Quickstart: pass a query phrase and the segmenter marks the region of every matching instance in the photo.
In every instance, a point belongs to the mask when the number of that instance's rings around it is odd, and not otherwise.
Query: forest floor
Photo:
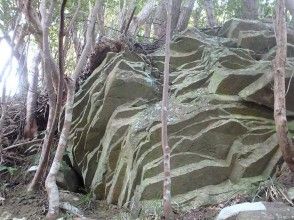
[[[4,201],[0,201],[0,220],[20,219],[25,220],[35,220],[44,219],[48,209],[47,196],[45,190],[40,190],[33,193],[27,193],[26,185],[20,184],[16,186],[5,188],[6,196]],[[109,205],[102,201],[90,201],[87,197],[87,195],[69,192],[67,191],[61,191],[60,194],[62,199],[65,199],[69,201],[71,205],[78,208],[88,219],[98,220],[111,219],[122,219],[120,216],[126,215],[128,213],[124,210],[120,209],[113,205]],[[62,211],[60,217],[63,219],[80,219],[78,218],[74,218],[74,215],[68,212]]]
[[[45,189],[41,189],[33,193],[27,193],[26,188],[33,175],[26,173],[27,167],[21,169],[16,173],[12,174],[8,172],[4,175],[0,175],[0,220],[18,220],[35,220],[44,219],[48,209],[47,196]],[[285,197],[287,190],[294,187],[294,174],[290,172],[287,168],[283,168],[268,180],[260,184],[255,195],[239,195],[227,201],[223,201],[222,203],[203,207],[185,212],[177,209],[176,219],[181,220],[205,220],[214,219],[221,209],[227,206],[244,202],[251,202],[254,196],[257,201],[282,201],[289,204],[289,199]],[[60,191],[60,196],[62,201],[69,202],[72,206],[76,207],[86,216],[88,220],[116,219],[118,220],[133,219],[127,210],[119,208],[114,205],[110,205],[103,201],[93,201],[89,194],[82,194],[61,190]],[[76,218],[68,210],[66,211],[62,210],[61,219],[82,219],[80,218]],[[137,219],[160,219],[159,215],[155,213],[154,215],[140,217]]]

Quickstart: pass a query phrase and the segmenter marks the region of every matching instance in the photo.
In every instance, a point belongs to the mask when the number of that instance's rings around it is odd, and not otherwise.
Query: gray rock
[[[294,187],[292,187],[288,189],[287,194],[288,195],[289,199],[293,201],[294,199]]]
[[[266,209],[265,205],[261,202],[250,203],[248,202],[246,203],[237,204],[227,207],[226,207],[220,211],[219,215],[217,216],[216,220],[226,220],[235,218],[236,220],[236,216],[238,216],[240,212],[245,212],[256,211],[254,212],[261,211],[265,211]]]
[[[222,209],[218,216],[215,220],[290,220],[294,219],[294,208],[286,205],[283,203],[275,202],[271,203],[267,202],[260,202],[256,203],[244,203],[235,205]]]
[[[214,37],[208,37],[195,31],[187,31],[174,39],[171,45],[171,78],[168,128],[171,151],[172,189],[173,201],[184,209],[209,204],[214,204],[231,198],[238,194],[254,191],[254,185],[271,174],[281,155],[277,144],[272,110],[273,98],[271,71],[271,62],[263,60],[257,61],[252,56],[251,43],[240,42],[245,48],[230,48]],[[163,70],[164,51],[161,49],[147,56],[153,63],[152,69],[145,56],[127,52],[117,54],[109,53],[106,59],[90,76],[76,95],[73,115],[74,119],[69,142],[70,157],[73,167],[81,176],[86,187],[93,191],[98,199],[106,199],[107,202],[129,207],[134,211],[160,209],[162,204],[162,188],[163,172],[162,153],[160,137],[160,123],[162,79],[154,74]],[[227,24],[227,32],[223,28],[222,33],[224,37],[232,37],[237,39],[242,31],[269,31],[269,27],[258,22],[239,21]],[[294,93],[294,84],[291,83],[287,98],[289,110],[294,110],[294,104],[289,103]],[[287,64],[287,79],[289,79],[293,62],[290,58]],[[290,126],[289,132],[293,132],[294,126]]]

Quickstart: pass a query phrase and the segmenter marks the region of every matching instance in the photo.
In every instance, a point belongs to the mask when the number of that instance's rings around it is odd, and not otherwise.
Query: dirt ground
[[[0,220],[20,219],[25,220],[35,220],[44,219],[48,209],[47,199],[47,195],[44,188],[33,193],[27,194],[26,187],[32,177],[25,175],[19,175],[15,177],[0,175]],[[274,177],[262,183],[258,189],[255,195],[239,195],[227,201],[216,205],[207,206],[185,212],[177,210],[176,219],[181,220],[209,220],[214,218],[223,207],[243,202],[252,201],[252,199],[264,201],[282,201],[287,203],[287,199],[279,192],[283,189],[285,193],[289,188],[294,187],[294,175],[285,166],[281,171],[277,172]],[[120,220],[129,219],[133,219],[127,210],[121,209],[114,205],[109,205],[102,201],[93,201],[89,195],[76,193],[60,190],[60,197],[62,202],[68,202],[80,210],[88,220],[100,220],[115,219]],[[68,212],[63,210],[60,216],[63,219],[80,219]],[[160,216],[142,216],[136,219],[160,219]]]
[[[5,200],[0,203],[0,220],[8,220],[16,218],[21,219],[31,220],[35,220],[44,219],[48,209],[47,198],[46,192],[42,190],[32,193],[26,193],[26,187],[22,185],[19,185],[14,187],[10,187],[6,189],[6,195]],[[98,201],[90,201],[86,195],[64,191],[60,191],[61,200],[63,201],[67,200],[70,204],[78,208],[87,218],[100,220],[105,219],[114,219],[119,218],[121,212],[126,212],[112,205],[108,205],[104,202]],[[73,219],[74,216],[72,214],[63,211],[60,216],[64,219]]]

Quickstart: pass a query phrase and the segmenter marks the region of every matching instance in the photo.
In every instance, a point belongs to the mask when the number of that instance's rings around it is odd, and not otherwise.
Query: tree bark
[[[67,77],[67,100],[65,106],[65,118],[62,130],[56,151],[51,168],[45,182],[46,187],[48,195],[49,205],[47,216],[48,219],[55,219],[58,217],[59,209],[59,193],[58,188],[56,184],[56,177],[60,167],[62,159],[67,143],[72,121],[72,114],[74,101],[74,97],[76,82],[83,69],[86,64],[89,55],[91,51],[91,45],[93,38],[92,34],[101,2],[101,0],[96,0],[95,5],[90,14],[86,34],[86,43],[83,50],[72,77]],[[60,45],[58,50],[61,50],[62,45]],[[60,66],[62,72],[64,67]],[[64,0],[63,3],[66,1]],[[62,63],[59,64],[62,65]]]
[[[162,0],[158,6],[156,12],[155,11],[154,28],[154,32],[156,37],[160,39],[165,35],[166,31],[167,19],[166,15],[167,5],[169,1],[170,0]],[[182,0],[172,0],[172,8],[171,13],[172,11],[171,26],[171,35],[177,26],[180,14],[180,12],[181,4]]]
[[[242,17],[245,19],[252,19],[250,20],[258,19],[258,8],[259,10],[258,5],[258,0],[244,0],[243,3],[243,13]]]
[[[154,32],[155,36],[159,39],[163,37],[165,33],[165,28],[166,24],[165,23],[166,19],[165,6],[165,0],[162,0],[159,4],[155,13],[154,26]]]
[[[124,0],[121,6],[122,7],[121,12],[118,19],[120,22],[119,21],[120,28],[120,32],[123,33],[126,29],[127,24],[130,18],[132,13],[133,13],[135,6],[135,0]]]
[[[75,87],[75,83],[72,79],[68,79],[66,84],[67,86],[67,98],[65,108],[65,117],[63,127],[60,136],[57,149],[48,175],[46,179],[46,187],[48,195],[49,206],[48,211],[46,218],[51,220],[52,219],[57,219],[59,214],[59,208],[60,204],[59,193],[58,188],[56,182],[56,178],[61,166],[62,159],[67,145],[67,142],[70,131],[72,119],[73,105],[74,101]]]
[[[171,34],[173,33],[177,26],[179,20],[181,7],[182,0],[172,0],[172,6],[171,17],[172,15],[171,22]]]
[[[211,0],[204,0],[204,7],[206,11],[207,19],[207,23],[209,27],[215,27],[217,24],[215,16],[214,9],[213,1]]]
[[[42,182],[41,180],[45,172],[46,165],[48,164],[49,156],[49,151],[52,144],[54,133],[56,129],[57,123],[59,116],[59,112],[60,108],[58,107],[53,85],[53,72],[57,73],[56,66],[51,54],[49,40],[49,24],[51,23],[51,19],[53,11],[55,4],[55,0],[51,1],[51,4],[47,14],[46,10],[46,0],[43,0],[40,5],[40,10],[42,18],[41,22],[42,28],[41,26],[42,34],[42,42],[41,46],[43,51],[43,65],[45,69],[45,83],[48,95],[49,101],[49,113],[46,131],[47,131],[45,135],[40,158],[39,164],[36,172],[31,182],[28,187],[28,191],[34,191],[38,185]]]
[[[292,141],[288,136],[288,129],[286,113],[285,88],[285,68],[287,56],[287,30],[286,23],[285,4],[285,0],[276,0],[276,14],[275,27],[277,47],[276,56],[273,61],[274,77],[274,115],[276,127],[277,136],[279,145],[284,159],[287,164],[292,172],[294,172],[294,147]]]
[[[6,94],[5,80],[3,80],[3,85],[1,97],[1,109],[0,126],[0,166],[3,162],[3,143],[5,128],[5,120],[7,111]]]
[[[171,195],[171,179],[170,156],[170,148],[168,144],[168,133],[167,129],[168,115],[169,91],[169,76],[170,54],[171,28],[172,22],[172,0],[168,0],[167,11],[167,15],[166,34],[165,51],[164,74],[164,79],[162,99],[161,121],[162,123],[161,138],[163,154],[164,173],[163,188],[163,204],[164,216],[166,220],[172,219]]]
[[[97,24],[99,32],[99,39],[101,39],[101,37],[105,36],[105,24],[104,20],[105,12],[105,0],[102,0],[100,6],[99,4],[99,9],[97,17]]]
[[[179,19],[177,26],[177,31],[180,32],[184,30],[188,27],[188,25],[192,12],[194,5],[196,0],[186,0],[183,5],[181,9],[181,11]]]
[[[148,40],[150,38],[151,34],[151,27],[152,25],[150,20],[149,22],[145,23],[144,28],[144,34],[145,40]]]
[[[135,35],[136,35],[140,27],[147,21],[151,14],[155,11],[156,5],[157,5],[156,0],[149,0],[144,6],[137,16],[135,17],[131,23],[130,28],[130,34],[134,36]]]
[[[41,56],[39,52],[38,52],[34,58],[33,63],[33,64],[30,71],[29,70],[30,76],[30,80],[26,104],[26,118],[24,130],[24,138],[27,138],[32,139],[36,133],[37,132],[37,128],[35,115],[35,111],[37,99],[37,92],[38,82],[39,68],[38,68],[41,61]]]

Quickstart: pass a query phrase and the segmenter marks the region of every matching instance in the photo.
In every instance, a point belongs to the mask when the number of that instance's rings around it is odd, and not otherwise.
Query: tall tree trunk
[[[6,88],[5,80],[3,80],[3,85],[1,97],[1,109],[0,126],[0,165],[2,164],[3,160],[3,146],[5,127],[5,120],[7,111]]]
[[[67,87],[67,98],[65,108],[65,117],[57,148],[51,167],[48,175],[46,179],[46,187],[48,195],[49,207],[47,215],[47,219],[57,219],[59,212],[59,205],[60,205],[58,188],[56,183],[56,179],[58,171],[60,170],[61,164],[62,159],[67,145],[67,142],[70,131],[72,119],[73,106],[74,102],[75,88],[75,82],[69,78],[66,83]]]
[[[180,32],[184,30],[188,27],[188,25],[192,12],[194,5],[196,0],[186,0],[183,5],[181,9],[181,11],[179,19],[177,26],[177,31]]]
[[[100,3],[98,14],[97,17],[97,23],[99,34],[99,39],[101,39],[101,37],[105,36],[105,25],[104,21],[105,13],[105,0],[101,1],[101,5]]]
[[[159,39],[163,37],[165,33],[165,29],[166,25],[165,20],[166,22],[165,3],[166,0],[161,0],[159,4],[155,13],[154,24],[154,32],[155,36]]]
[[[171,20],[171,34],[173,33],[177,26],[179,19],[180,15],[181,7],[182,0],[172,0],[172,9],[171,13],[172,17]]]
[[[48,219],[56,219],[58,215],[59,211],[59,195],[58,188],[56,182],[56,177],[61,165],[62,158],[66,147],[72,121],[72,114],[74,101],[74,97],[76,82],[83,69],[86,64],[89,55],[91,51],[92,33],[94,28],[98,13],[101,0],[96,0],[95,6],[91,11],[89,18],[89,22],[87,27],[86,36],[86,43],[83,50],[79,60],[76,66],[72,77],[67,77],[67,100],[65,106],[65,118],[62,130],[56,151],[51,168],[48,175],[46,179],[46,187],[48,194],[49,206],[47,216]],[[62,40],[60,40],[59,50],[60,60],[62,60],[62,53],[61,55],[62,47]],[[60,71],[62,72],[64,67],[60,61]],[[60,28],[62,31],[62,22]],[[66,0],[62,2],[65,4]],[[61,20],[63,20],[62,17],[61,15]],[[63,8],[61,12],[65,9]]]
[[[206,11],[207,19],[207,23],[209,27],[215,27],[217,24],[214,11],[214,5],[212,0],[204,0],[204,7]]]
[[[79,62],[77,61],[81,58],[80,57],[82,50],[83,45],[81,44],[83,44],[81,38],[80,40],[77,33],[77,29],[74,25],[73,27],[72,34],[72,38],[74,50],[76,55],[76,62]]]
[[[276,56],[273,61],[274,77],[274,115],[276,127],[277,136],[279,145],[284,159],[287,164],[292,172],[294,172],[294,147],[292,141],[288,136],[288,129],[286,113],[285,88],[285,68],[287,56],[287,33],[285,7],[285,0],[276,0],[276,16],[275,27],[277,47]]]
[[[122,7],[121,12],[118,19],[119,19],[120,23],[120,31],[122,34],[125,30],[128,22],[135,8],[135,5],[136,1],[134,0],[124,0],[123,3]]]
[[[242,17],[245,19],[252,19],[250,20],[258,19],[258,8],[259,10],[258,5],[259,1],[257,0],[243,0],[243,13]]]
[[[154,24],[154,28],[155,36],[160,39],[161,38],[165,35],[166,31],[167,20],[166,13],[165,13],[167,9],[166,8],[169,0],[162,0],[158,6],[155,15]],[[172,4],[173,4],[172,8],[171,29],[171,35],[177,26],[180,14],[180,12],[181,4],[182,0],[172,0]]]
[[[145,23],[144,28],[144,34],[145,40],[148,40],[150,38],[151,34],[151,28],[152,24],[150,20],[148,21],[150,22]]]
[[[156,0],[149,0],[144,6],[137,16],[135,17],[131,23],[130,28],[130,34],[132,35],[136,35],[140,27],[147,21],[151,14],[155,11],[156,5],[157,5]]]
[[[167,10],[167,17],[166,34],[165,51],[164,74],[164,79],[162,99],[161,121],[162,123],[161,138],[163,154],[164,173],[163,188],[163,203],[164,215],[166,220],[172,219],[171,195],[171,179],[170,156],[170,148],[168,144],[168,133],[167,129],[168,115],[169,91],[169,75],[170,55],[171,57],[170,50],[171,33],[172,17],[172,0],[168,0]]]
[[[30,77],[29,87],[27,96],[26,105],[26,118],[24,130],[24,137],[27,138],[32,139],[36,133],[37,131],[35,114],[37,98],[38,77],[39,73],[39,68],[38,68],[41,61],[41,56],[39,52],[38,52],[34,58],[33,60],[33,64],[29,72],[30,73],[29,77]]]
[[[46,166],[48,165],[50,146],[51,147],[54,135],[57,125],[57,121],[59,117],[60,107],[58,103],[59,98],[56,97],[53,85],[53,71],[59,77],[58,70],[56,70],[56,66],[51,54],[49,40],[49,24],[51,23],[51,19],[53,12],[54,7],[56,2],[55,1],[51,1],[50,7],[47,14],[46,5],[46,0],[43,0],[40,5],[40,10],[42,18],[41,22],[42,38],[42,42],[41,47],[43,51],[43,65],[45,69],[45,83],[48,95],[49,101],[49,113],[47,125],[46,131],[47,130],[42,147],[39,163],[37,170],[31,182],[28,187],[28,191],[34,191],[38,185],[42,182],[41,180],[46,170]]]
[[[27,96],[29,83],[28,82],[28,75],[27,58],[27,53],[25,43],[23,42],[22,48],[19,48],[20,52],[18,53],[19,55],[17,59],[18,59],[18,71],[19,77],[18,75],[19,81],[20,94],[26,99]]]

